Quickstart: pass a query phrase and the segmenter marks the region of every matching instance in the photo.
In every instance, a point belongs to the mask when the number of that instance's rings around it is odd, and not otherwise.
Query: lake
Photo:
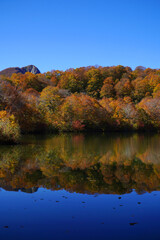
[[[70,240],[75,239],[110,239],[108,240],[121,239],[125,240],[132,239],[145,239],[152,240],[159,239],[160,219],[160,135],[110,133],[106,134],[71,134],[36,136],[28,135],[24,136],[21,145],[9,146],[0,146],[0,239],[4,240],[9,239],[23,240],[26,239],[48,240],[53,239],[66,239]]]

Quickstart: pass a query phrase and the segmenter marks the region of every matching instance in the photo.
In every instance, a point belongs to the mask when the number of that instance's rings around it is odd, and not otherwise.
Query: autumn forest
[[[76,68],[72,68],[65,71],[54,70],[43,74],[34,74],[30,72],[23,73],[15,73],[10,76],[0,75],[0,138],[1,142],[19,142],[21,134],[28,133],[52,132],[65,131],[73,132],[88,131],[159,131],[160,127],[160,70],[141,67],[137,67],[134,71],[129,67],[120,66],[107,67],[93,66]]]

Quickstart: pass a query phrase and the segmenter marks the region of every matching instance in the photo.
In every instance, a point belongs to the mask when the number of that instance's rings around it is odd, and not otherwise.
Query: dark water
[[[0,146],[0,153],[0,240],[13,239],[19,240],[26,239],[48,240],[53,239],[107,239],[111,240],[118,239],[146,239],[151,240],[160,239],[160,135],[129,135],[119,134],[97,135],[82,135],[84,134],[68,135],[42,136],[26,136],[23,140],[23,144],[19,146]]]

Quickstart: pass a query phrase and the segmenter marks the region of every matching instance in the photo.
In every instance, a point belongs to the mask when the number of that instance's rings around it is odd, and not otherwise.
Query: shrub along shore
[[[69,69],[65,71],[54,70],[43,74],[33,74],[27,71],[25,74],[15,73],[10,77],[0,76],[0,143],[19,142],[21,134],[28,133],[53,132],[56,131],[147,131],[160,131],[160,69],[153,69],[141,67],[137,67],[134,71],[129,67],[119,66],[110,67],[98,67],[92,66],[73,69]]]

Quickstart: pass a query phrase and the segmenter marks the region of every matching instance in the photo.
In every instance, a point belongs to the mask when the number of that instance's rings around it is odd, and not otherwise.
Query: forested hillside
[[[86,131],[90,130],[99,131],[109,131],[130,130],[139,131],[146,130],[152,131],[160,129],[160,69],[154,69],[138,67],[133,71],[130,67],[125,67],[120,65],[111,67],[98,67],[92,66],[73,69],[69,69],[65,71],[54,70],[43,74],[34,74],[30,72],[23,73],[15,73],[10,77],[3,75],[0,76],[0,141],[18,141],[20,134],[28,132],[65,131]]]

